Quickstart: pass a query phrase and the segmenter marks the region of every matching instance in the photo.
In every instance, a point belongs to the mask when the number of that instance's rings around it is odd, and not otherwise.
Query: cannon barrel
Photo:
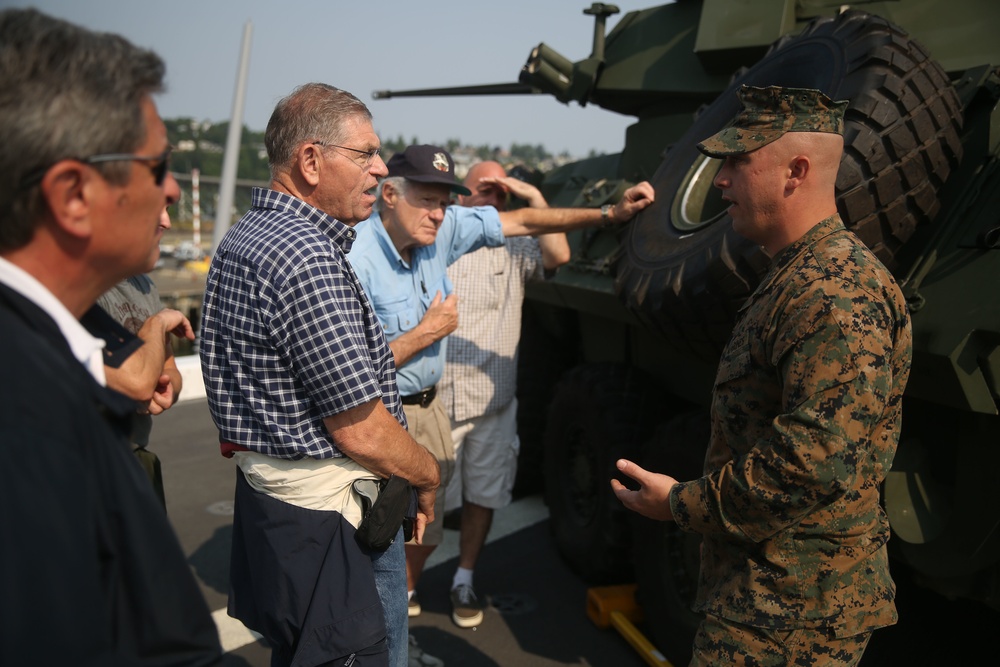
[[[500,83],[490,84],[407,90],[376,90],[372,92],[373,99],[387,99],[395,97],[431,97],[438,96],[516,95],[541,94],[540,90],[531,86],[520,83]]]

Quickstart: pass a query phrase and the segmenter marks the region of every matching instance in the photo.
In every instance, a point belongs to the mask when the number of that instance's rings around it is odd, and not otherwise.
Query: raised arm
[[[546,200],[537,187],[520,179],[507,176],[503,177],[492,176],[494,177],[483,177],[479,180],[483,183],[494,183],[500,185],[503,189],[526,202],[530,208],[548,208],[549,206]]]
[[[563,232],[582,227],[595,226],[604,222],[619,224],[631,219],[640,211],[653,202],[655,195],[651,185],[644,181],[626,190],[621,200],[610,207],[606,222],[600,208],[525,208],[499,213],[504,236],[521,236]]]
[[[567,263],[571,257],[571,251],[564,232],[539,235],[537,238],[542,255],[542,262],[545,270],[551,270]],[[498,184],[513,195],[527,202],[529,207],[535,209],[548,209],[549,205],[537,187],[519,179],[511,177],[482,177],[481,182]]]
[[[555,269],[567,263],[571,258],[571,251],[565,233],[558,233],[538,235],[537,239],[542,256],[542,261],[543,267],[547,270]]]

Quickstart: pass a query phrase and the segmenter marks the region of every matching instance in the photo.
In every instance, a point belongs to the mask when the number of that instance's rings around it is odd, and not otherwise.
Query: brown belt
[[[426,409],[436,396],[436,385],[433,386],[415,394],[405,396],[401,396],[401,402],[405,405],[418,405]]]

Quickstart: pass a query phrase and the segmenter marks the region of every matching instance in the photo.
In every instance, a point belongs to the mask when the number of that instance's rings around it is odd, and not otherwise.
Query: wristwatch
[[[601,206],[602,225],[605,226],[609,225],[611,222],[610,212],[613,205],[605,204]]]

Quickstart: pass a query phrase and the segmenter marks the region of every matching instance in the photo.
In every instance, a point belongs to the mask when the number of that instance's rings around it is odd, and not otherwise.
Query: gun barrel
[[[541,94],[540,90],[531,86],[520,83],[500,83],[498,84],[489,84],[451,87],[408,90],[376,90],[372,92],[373,99],[387,99],[395,97],[425,97],[448,96],[477,95],[516,95]]]

